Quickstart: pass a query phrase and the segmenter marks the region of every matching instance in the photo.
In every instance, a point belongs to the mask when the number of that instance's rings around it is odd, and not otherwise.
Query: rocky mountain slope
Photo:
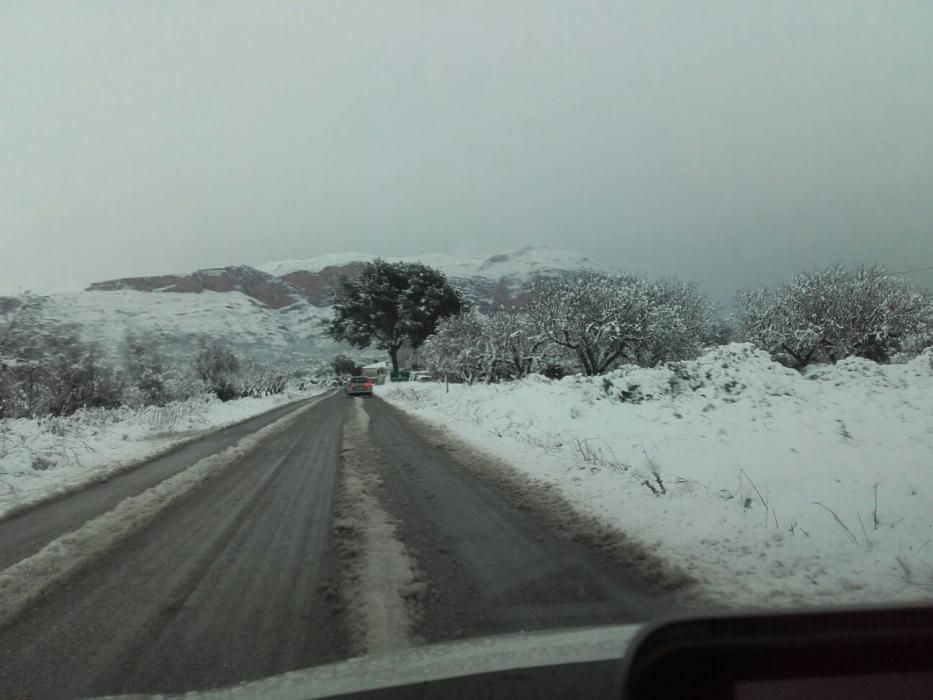
[[[350,253],[248,266],[244,265],[195,271],[191,273],[126,278],[93,283],[86,291],[53,293],[45,304],[50,316],[80,323],[87,334],[107,349],[116,349],[127,331],[155,333],[173,353],[190,354],[199,335],[222,337],[244,355],[293,369],[330,360],[335,353],[349,349],[325,336],[324,323],[331,315],[328,290],[339,275],[356,275],[364,263],[376,257],[365,253]],[[533,274],[567,274],[584,270],[606,269],[600,263],[573,252],[539,247],[529,247],[485,257],[460,257],[438,254],[389,259],[395,261],[420,262],[442,270],[465,297],[482,308],[502,304],[521,303]],[[367,354],[381,359],[381,354],[375,350]]]
[[[304,300],[320,308],[329,306],[328,290],[340,275],[355,276],[365,262],[373,260],[376,256],[364,253],[327,254],[314,258],[267,263],[253,267],[244,265],[202,270],[187,274],[126,278],[93,283],[87,291],[133,290],[147,292],[199,293],[204,291],[227,292],[236,291],[259,301],[271,309],[282,309]],[[488,256],[465,258],[444,254],[431,254],[387,259],[394,262],[419,262],[438,269],[473,302],[483,306],[511,303],[523,293],[525,286],[533,274],[558,274],[583,270],[606,269],[602,265],[584,256],[572,252],[541,247],[525,247],[514,251]]]

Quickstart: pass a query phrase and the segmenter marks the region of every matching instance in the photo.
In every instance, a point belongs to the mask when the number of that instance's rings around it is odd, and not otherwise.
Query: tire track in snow
[[[340,477],[335,507],[334,532],[344,571],[340,583],[342,596],[346,604],[350,635],[356,654],[367,655],[408,647],[416,641],[415,628],[420,618],[421,601],[427,586],[420,579],[416,565],[398,535],[396,521],[380,506],[378,493],[383,481],[373,467],[378,458],[369,441],[369,418],[362,399],[355,399],[344,427]]]
[[[87,522],[78,529],[58,537],[33,555],[0,572],[0,629],[13,621],[35,601],[121,541],[148,525],[159,514],[235,462],[254,451],[266,440],[285,431],[305,412],[317,404],[319,400],[301,407],[239,441],[221,452],[207,457],[142,493],[125,499],[111,510]]]

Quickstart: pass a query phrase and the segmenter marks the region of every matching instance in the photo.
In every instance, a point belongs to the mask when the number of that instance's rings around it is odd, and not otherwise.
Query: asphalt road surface
[[[351,399],[339,394],[311,404],[291,426],[158,515],[152,522],[79,570],[0,631],[0,698],[76,698],[115,694],[175,692],[228,685],[347,657],[352,652],[346,605],[340,603],[341,566],[334,535],[334,499],[341,476],[341,448],[347,415],[362,401],[370,422],[367,434],[348,436],[367,445],[372,467],[381,477],[380,504],[397,522],[397,534],[415,562],[427,589],[416,625],[417,639],[425,641],[534,629],[640,621],[650,616],[653,596],[625,566],[552,532],[524,506],[466,467],[470,455],[450,455],[435,437],[415,428],[404,414],[378,399]],[[0,566],[9,566],[120,502],[284,415],[290,409],[278,409],[180,449],[113,480],[0,522]]]
[[[125,472],[72,495],[32,509],[0,522],[0,570],[32,554],[53,539],[78,527],[86,521],[111,509],[126,497],[136,495],[207,456],[218,452],[280,418],[307,401],[303,401],[281,407],[215,432],[199,440],[187,443],[147,463],[145,468]]]

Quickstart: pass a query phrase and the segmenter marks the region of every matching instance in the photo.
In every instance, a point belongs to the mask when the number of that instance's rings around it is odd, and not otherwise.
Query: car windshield
[[[205,690],[328,663],[469,639],[646,622],[701,611],[930,601],[933,590],[933,3],[864,0],[492,2],[373,0],[48,3],[8,0],[0,8],[0,681],[0,698],[65,698]]]

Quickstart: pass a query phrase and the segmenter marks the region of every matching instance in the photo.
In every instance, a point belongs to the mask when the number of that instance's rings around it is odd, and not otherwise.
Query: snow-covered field
[[[263,398],[245,398],[224,403],[210,395],[161,407],[105,409],[87,409],[63,418],[0,420],[0,517],[11,511],[104,478],[166,450],[184,440],[232,424],[289,402],[315,395],[324,389],[301,392],[290,392]]]
[[[933,349],[906,364],[883,366],[856,358],[799,373],[784,368],[748,344],[732,344],[673,367],[621,370],[600,378],[570,377],[556,382],[535,376],[516,383],[473,386],[427,383],[379,387],[382,398],[447,429],[469,443],[507,461],[531,477],[554,484],[581,509],[625,531],[699,579],[707,594],[727,605],[790,605],[927,598],[933,595]]]

